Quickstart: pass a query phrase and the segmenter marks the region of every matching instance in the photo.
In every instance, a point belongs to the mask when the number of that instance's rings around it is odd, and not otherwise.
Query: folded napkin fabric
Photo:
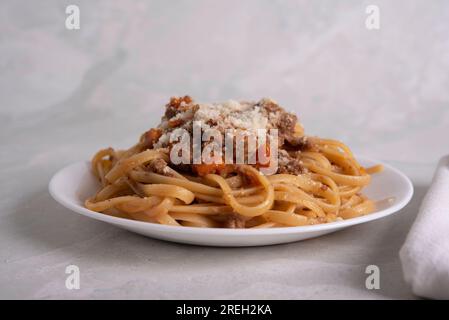
[[[400,257],[404,274],[405,281],[410,284],[414,294],[421,297],[437,299],[449,299],[449,155],[442,158],[438,165],[431,185],[422,203],[416,219],[400,251]]]

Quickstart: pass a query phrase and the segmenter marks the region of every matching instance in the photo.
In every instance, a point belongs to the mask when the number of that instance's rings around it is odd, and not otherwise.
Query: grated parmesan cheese
[[[187,131],[192,132],[193,121],[197,121],[201,122],[203,133],[209,129],[216,129],[223,133],[229,129],[241,130],[245,134],[253,135],[257,129],[268,129],[272,127],[280,113],[267,112],[261,105],[261,103],[276,103],[268,98],[264,98],[259,103],[253,102],[230,100],[220,103],[200,103],[198,104],[193,102],[189,105],[182,101],[181,106],[186,108],[170,118],[163,117],[161,123],[158,127],[163,133],[157,142],[154,146],[156,148],[166,147],[169,143],[170,136],[175,128],[170,128],[169,123],[173,121],[181,120],[181,124],[178,128],[186,129]]]
[[[262,113],[260,108],[253,103],[244,102],[240,102],[233,100],[226,101],[228,102],[213,104],[199,104],[199,107],[194,116],[194,121],[202,121],[203,123],[212,122],[216,123],[216,126],[221,129],[243,129],[248,130],[265,129],[267,126],[268,120],[266,116]]]

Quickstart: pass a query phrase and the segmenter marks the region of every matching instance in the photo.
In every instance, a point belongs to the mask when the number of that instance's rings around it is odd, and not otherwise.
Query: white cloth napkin
[[[423,201],[415,222],[412,227],[403,246],[400,251],[400,257],[404,274],[405,281],[411,285],[414,294],[421,297],[437,299],[449,299],[449,155],[442,158],[439,163],[433,179],[432,184]]]

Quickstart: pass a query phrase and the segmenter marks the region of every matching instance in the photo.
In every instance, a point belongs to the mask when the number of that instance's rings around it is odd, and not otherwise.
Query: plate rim
[[[73,167],[90,164],[90,161],[79,161],[68,165],[58,170],[52,177],[48,186],[49,192],[53,199],[64,207],[70,210],[93,219],[125,227],[131,226],[159,232],[180,233],[200,235],[209,235],[226,236],[231,235],[235,236],[240,235],[256,236],[265,235],[301,233],[325,231],[331,229],[340,229],[380,219],[398,212],[406,206],[410,201],[414,193],[414,188],[412,182],[404,173],[385,162],[362,156],[356,158],[361,162],[371,162],[380,164],[392,171],[396,175],[400,177],[407,184],[407,194],[402,200],[385,209],[366,215],[341,221],[313,225],[286,227],[280,227],[261,229],[237,229],[215,228],[204,228],[181,226],[172,226],[140,221],[117,217],[93,211],[67,200],[58,191],[56,187],[57,181],[65,172]]]

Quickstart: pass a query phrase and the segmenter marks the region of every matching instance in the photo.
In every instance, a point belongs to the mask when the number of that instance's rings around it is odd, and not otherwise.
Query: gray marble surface
[[[356,298],[390,299],[414,297],[403,280],[398,253],[428,186],[438,158],[449,152],[449,64],[448,1],[189,1],[1,1],[0,9],[0,298],[63,299],[94,298]],[[169,96],[186,93],[202,101],[271,97],[299,115],[308,133],[344,140],[356,153],[384,160],[402,170],[413,180],[416,192],[411,204],[398,214],[385,219],[305,242],[257,248],[209,248],[175,244],[149,239],[70,212],[51,199],[46,187],[52,174],[69,163],[90,158],[97,149],[104,146],[127,147],[137,140],[140,133],[157,123]],[[81,9],[81,30],[65,29],[65,6],[76,3]],[[381,271],[381,290],[365,289],[365,266],[377,264]],[[80,267],[81,289],[67,291],[65,268],[72,263]],[[370,4],[379,5],[381,22],[379,30],[367,30],[365,7]]]

